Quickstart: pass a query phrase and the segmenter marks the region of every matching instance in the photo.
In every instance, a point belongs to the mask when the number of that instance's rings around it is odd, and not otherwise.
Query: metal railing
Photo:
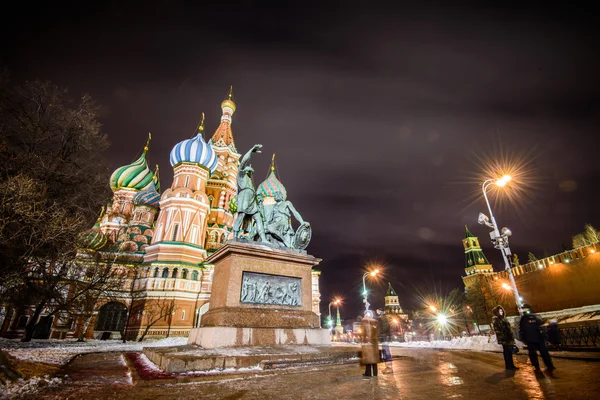
[[[561,336],[561,347],[568,348],[600,348],[600,325],[593,325],[591,326],[582,326],[562,328],[559,329]]]

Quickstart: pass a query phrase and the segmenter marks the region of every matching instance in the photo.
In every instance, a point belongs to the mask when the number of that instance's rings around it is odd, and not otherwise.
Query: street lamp
[[[331,313],[331,305],[334,304],[339,305],[340,302],[341,304],[341,299],[337,299],[337,298],[330,302],[328,307],[329,311],[328,316],[328,323],[330,331],[330,335],[331,333],[331,329],[333,325],[333,323]]]
[[[505,264],[505,269],[508,273],[517,306],[518,311],[521,316],[523,314],[519,295],[508,257],[511,254],[508,237],[512,235],[512,233],[509,229],[505,227],[499,230],[491,208],[491,206],[487,196],[487,190],[492,183],[499,187],[505,187],[512,179],[510,175],[504,175],[500,178],[496,179],[487,179],[482,185],[482,190],[488,209],[490,215],[489,219],[485,214],[480,213],[478,217],[478,224],[485,225],[492,229],[490,236],[495,247],[501,251]]]
[[[376,276],[379,272],[378,268],[370,272],[366,272],[363,276],[363,280],[362,278],[363,284],[363,301],[365,305],[365,316],[367,316],[369,312],[369,304],[367,299],[368,293],[366,289],[365,278],[369,275],[373,277]]]

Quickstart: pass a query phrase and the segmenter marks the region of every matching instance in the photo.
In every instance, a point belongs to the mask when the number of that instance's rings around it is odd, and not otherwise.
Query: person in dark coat
[[[366,377],[377,376],[377,364],[379,361],[379,350],[378,335],[377,322],[375,319],[365,316],[362,321],[361,326],[361,362],[366,365],[365,373],[362,375]]]
[[[520,327],[519,331],[521,340],[527,345],[528,352],[531,363],[538,371],[540,368],[537,352],[538,350],[548,370],[554,370],[555,368],[545,343],[545,336],[542,329],[542,321],[539,316],[535,315],[531,306],[526,304],[522,307],[524,313],[520,321]]]
[[[505,319],[505,311],[502,306],[498,305],[492,311],[494,315],[492,322],[492,326],[496,334],[497,343],[502,345],[505,365],[505,370],[518,370],[519,368],[514,365],[513,356],[513,350],[515,346],[515,338],[509,322]]]
[[[561,342],[561,336],[557,321],[558,320],[554,319],[549,322],[549,323],[547,327],[547,334],[549,342],[554,346],[560,348]]]

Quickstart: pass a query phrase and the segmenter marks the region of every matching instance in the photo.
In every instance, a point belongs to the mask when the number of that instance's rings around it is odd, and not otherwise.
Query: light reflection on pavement
[[[526,356],[521,354],[515,359],[520,371],[504,371],[502,355],[495,353],[392,348],[393,354],[398,357],[393,363],[393,374],[382,374],[384,363],[379,364],[380,375],[376,378],[366,379],[362,376],[364,369],[357,364],[329,367],[315,367],[310,369],[283,371],[274,375],[263,375],[251,374],[241,379],[173,384],[160,384],[156,381],[149,385],[100,385],[101,379],[75,380],[57,390],[30,397],[40,399],[133,399],[138,400],[153,399],[284,399],[417,399],[429,400],[453,398],[458,399],[574,399],[600,399],[600,363],[561,359],[554,360],[557,369],[552,375],[548,373],[535,373]],[[88,371],[94,366],[89,364]]]

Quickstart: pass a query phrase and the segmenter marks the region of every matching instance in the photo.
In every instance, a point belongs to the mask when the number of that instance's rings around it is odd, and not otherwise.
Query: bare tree
[[[572,247],[575,248],[587,246],[598,243],[600,240],[600,231],[596,230],[591,224],[586,224],[584,228],[584,232],[578,234],[573,236],[572,241]]]
[[[79,267],[83,274],[73,281],[70,292],[71,296],[67,297],[64,308],[68,310],[69,314],[81,320],[82,325],[78,341],[84,341],[85,334],[93,318],[97,314],[102,298],[109,298],[114,297],[116,293],[119,293],[126,284],[128,276],[128,271],[123,267],[115,266],[115,262],[119,254],[113,255],[95,254],[93,262],[87,262]]]
[[[100,132],[100,126],[96,119],[97,109],[88,96],[84,96],[76,103],[68,100],[67,91],[47,82],[28,82],[21,86],[10,86],[5,79],[0,79],[0,293],[0,303],[17,305],[34,304],[34,312],[26,327],[23,340],[30,340],[39,316],[46,306],[62,301],[68,292],[65,284],[75,273],[72,261],[76,253],[76,235],[87,228],[95,211],[105,199],[101,191],[108,177],[108,171],[101,153],[109,146],[105,135]]]
[[[145,326],[144,330],[138,341],[143,341],[152,327],[162,319],[165,318],[169,318],[169,324],[170,326],[172,316],[178,309],[173,299],[160,298],[158,299],[151,299],[143,304],[143,315]]]

